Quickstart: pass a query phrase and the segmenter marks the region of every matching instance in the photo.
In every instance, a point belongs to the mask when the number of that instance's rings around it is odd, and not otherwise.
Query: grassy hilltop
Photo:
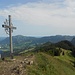
[[[75,70],[74,65],[73,61],[74,63],[74,59],[71,55],[70,57],[70,51],[65,51],[65,55],[64,56],[60,55],[62,56],[54,56],[54,57],[49,55],[45,53],[41,53],[41,52],[36,54],[35,57],[35,61],[34,65],[28,67],[28,75],[75,75]]]
[[[67,51],[63,49],[65,54],[64,55],[56,56],[52,56],[48,54],[43,52],[34,53],[28,52],[30,53],[25,53],[19,56],[15,56],[15,59],[17,60],[13,60],[13,61],[8,58],[7,57],[5,61],[0,61],[0,75],[4,74],[5,75],[75,75],[75,69],[74,65],[75,67],[74,61],[75,63],[75,58],[70,55],[71,51],[68,51],[67,49]],[[33,61],[33,64],[31,65],[25,63],[21,63],[28,57],[28,61],[29,60]],[[34,54],[33,55],[33,56],[30,55]]]

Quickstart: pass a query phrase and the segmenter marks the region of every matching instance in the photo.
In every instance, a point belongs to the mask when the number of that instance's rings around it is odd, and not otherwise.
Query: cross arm
[[[16,29],[16,27],[6,25],[2,25],[3,28],[7,28]]]
[[[2,25],[3,28],[8,28],[10,27],[6,25]]]

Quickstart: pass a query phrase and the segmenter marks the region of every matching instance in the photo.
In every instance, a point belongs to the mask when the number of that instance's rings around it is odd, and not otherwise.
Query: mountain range
[[[13,45],[16,46],[24,47],[25,46],[34,46],[48,42],[55,43],[65,40],[67,40],[71,42],[73,42],[71,43],[75,45],[75,37],[74,39],[75,36],[64,36],[60,35],[52,36],[38,37],[40,38],[36,37],[31,37],[19,35],[11,37],[13,38]],[[5,38],[1,39],[3,38],[0,38],[0,45],[9,45],[9,37]]]

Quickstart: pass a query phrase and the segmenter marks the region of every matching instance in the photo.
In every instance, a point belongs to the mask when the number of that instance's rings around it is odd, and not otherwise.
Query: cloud
[[[28,24],[29,25],[49,25],[47,26],[51,25],[49,26],[60,27],[67,27],[65,28],[69,27],[74,26],[75,22],[75,1],[73,0],[67,0],[61,1],[63,0],[57,0],[57,3],[56,0],[52,0],[55,2],[50,3],[52,2],[48,2],[51,0],[47,0],[47,2],[44,1],[46,0],[44,0],[40,2],[35,3],[37,2],[31,3],[29,3],[25,4],[12,7],[8,7],[10,8],[0,10],[0,15],[3,16],[1,15],[6,16],[10,14],[11,14],[14,19],[16,20],[20,20]]]
[[[63,2],[65,0],[42,0],[43,2],[48,3],[54,3]]]

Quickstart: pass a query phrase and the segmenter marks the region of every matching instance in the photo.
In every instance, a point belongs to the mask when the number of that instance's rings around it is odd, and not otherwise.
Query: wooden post
[[[11,15],[9,15],[9,33],[10,45],[10,56],[12,60],[13,58],[13,51],[12,40],[12,27],[11,23],[12,25],[11,20]]]

